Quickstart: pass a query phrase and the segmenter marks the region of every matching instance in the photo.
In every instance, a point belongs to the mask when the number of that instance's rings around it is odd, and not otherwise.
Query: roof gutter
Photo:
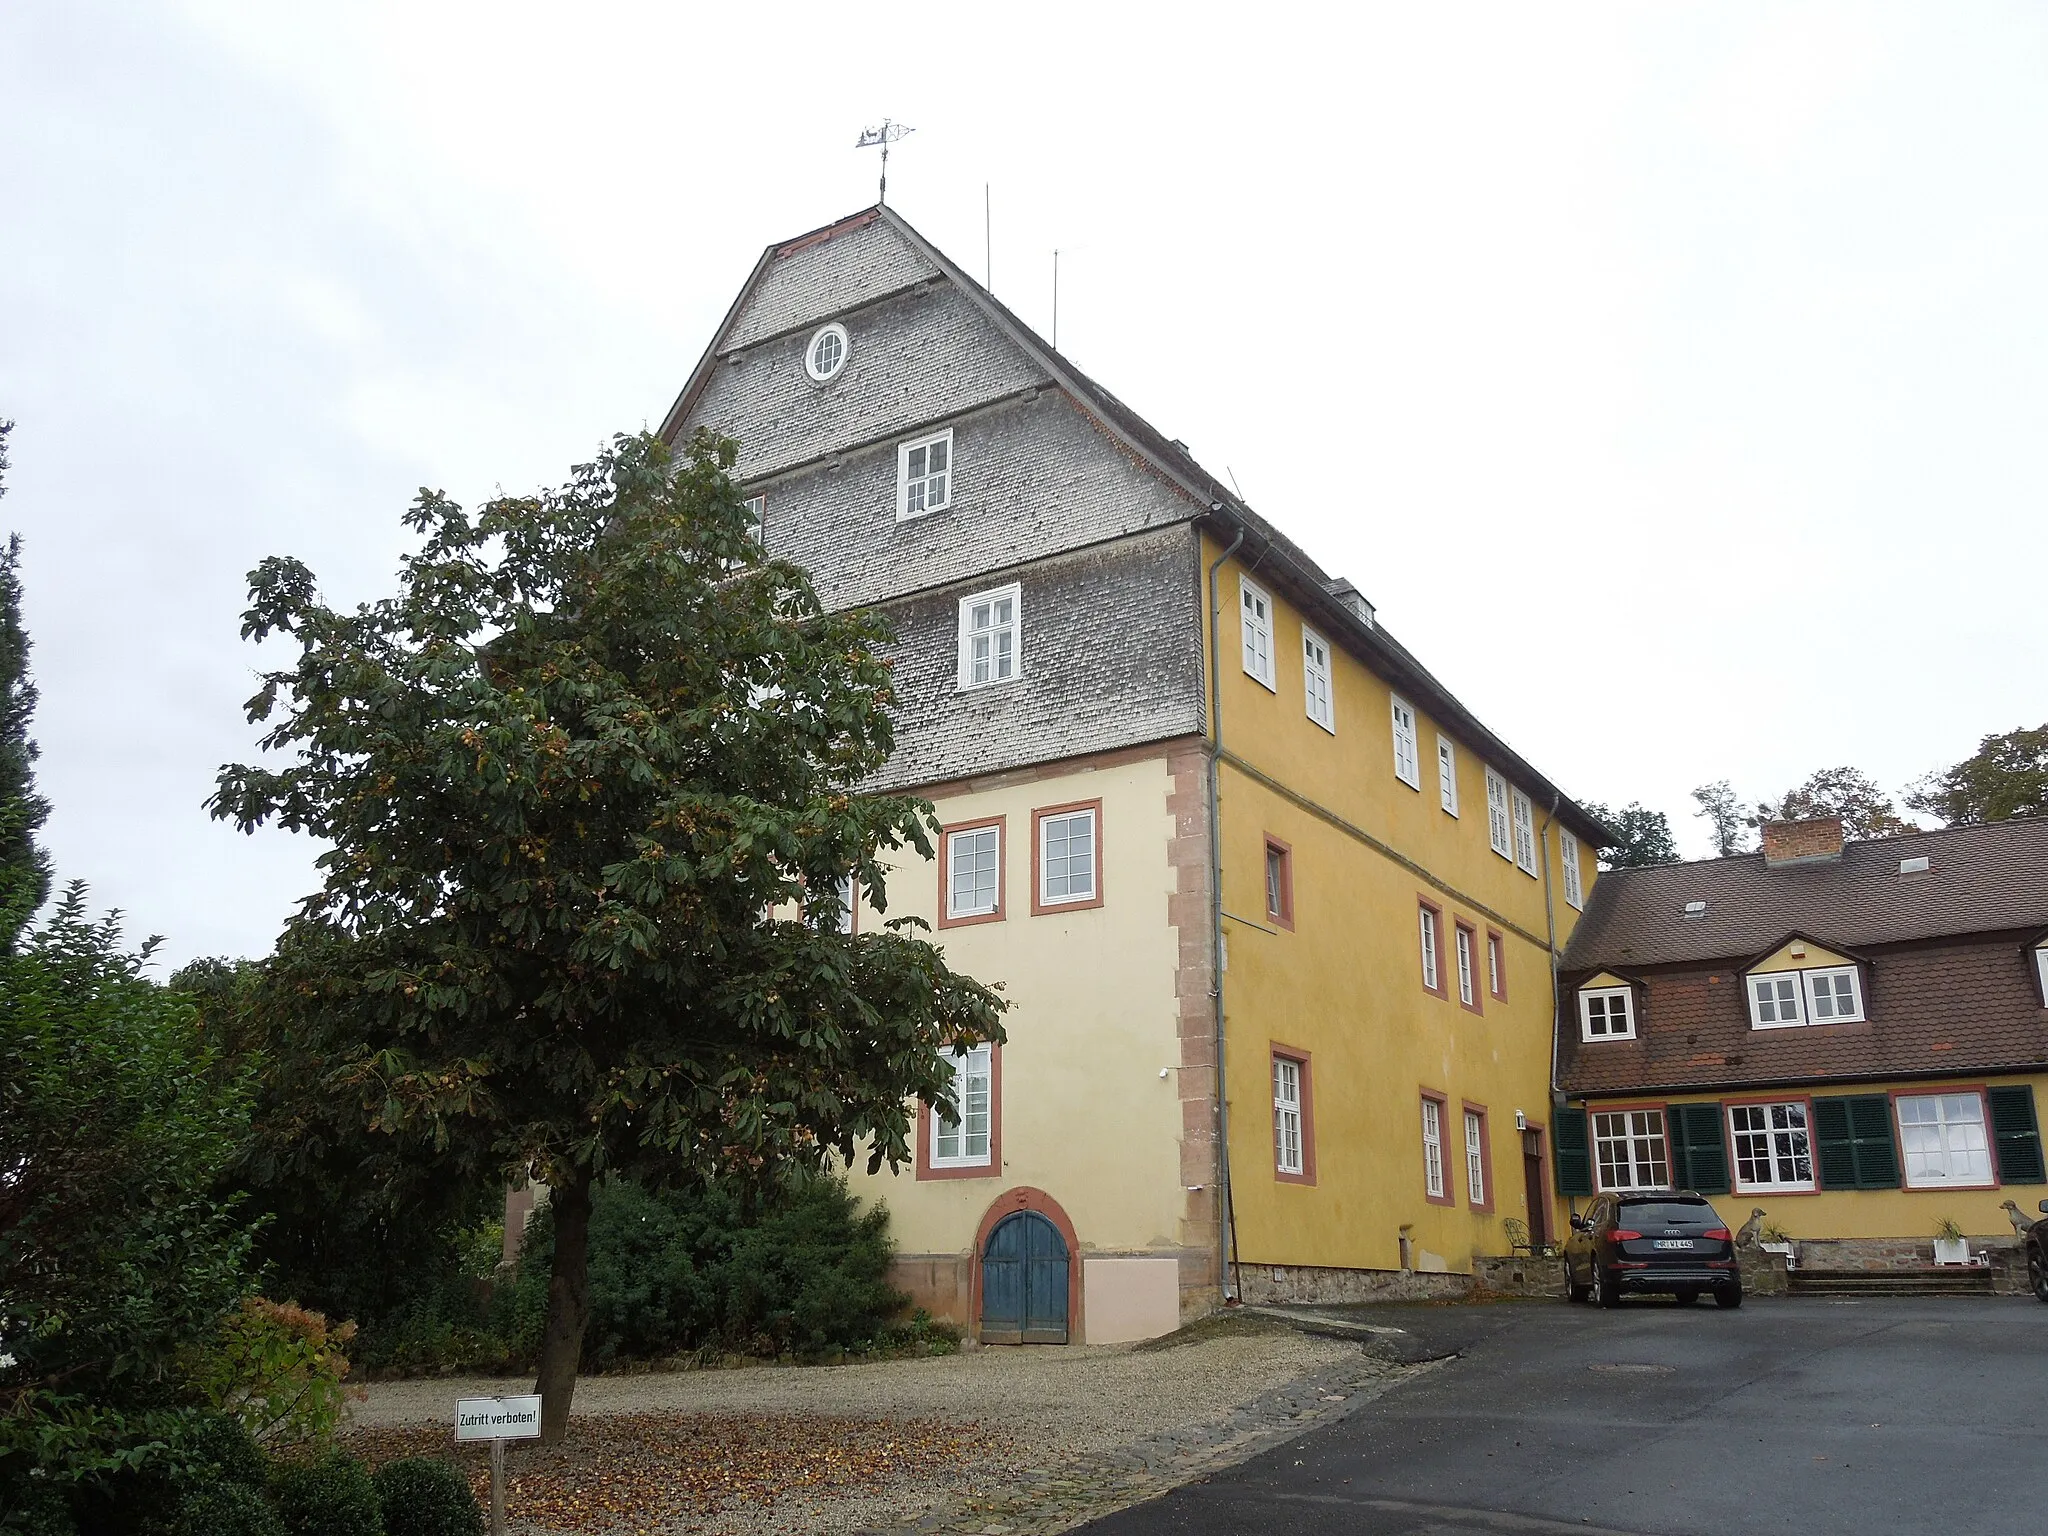
[[[1240,523],[1234,539],[1207,568],[1209,614],[1209,673],[1207,791],[1209,862],[1215,1101],[1213,1115],[1216,1155],[1219,1285],[1226,1304],[1240,1298],[1235,1262],[1234,1209],[1230,1179],[1229,1128],[1226,1088],[1226,1019],[1224,993],[1223,908],[1220,849],[1220,770],[1221,736],[1219,571],[1244,542],[1246,529]]]

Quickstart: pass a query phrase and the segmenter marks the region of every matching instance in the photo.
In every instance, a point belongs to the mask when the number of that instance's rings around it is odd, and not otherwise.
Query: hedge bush
[[[377,1490],[362,1462],[342,1452],[332,1452],[313,1460],[280,1463],[273,1474],[272,1493],[286,1536],[385,1536]]]
[[[224,1482],[194,1490],[185,1497],[171,1530],[172,1536],[287,1536],[287,1528],[260,1491],[241,1483]]]
[[[447,1462],[428,1458],[409,1458],[388,1463],[376,1473],[373,1480],[381,1506],[386,1536],[482,1536],[486,1520],[461,1470]]]

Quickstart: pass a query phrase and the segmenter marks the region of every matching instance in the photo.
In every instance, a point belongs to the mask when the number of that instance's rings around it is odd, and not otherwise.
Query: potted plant
[[[1788,1233],[1776,1221],[1766,1221],[1759,1231],[1759,1246],[1762,1251],[1780,1254],[1786,1259],[1788,1268],[1796,1267],[1796,1252]]]
[[[1934,1256],[1936,1265],[1967,1265],[1971,1262],[1968,1244],[1962,1228],[1952,1218],[1944,1217],[1937,1222],[1935,1227]]]

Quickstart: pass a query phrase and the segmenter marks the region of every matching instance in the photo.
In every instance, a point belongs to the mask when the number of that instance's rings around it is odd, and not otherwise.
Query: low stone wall
[[[1474,1289],[1477,1294],[1491,1296],[1537,1297],[1553,1299],[1564,1295],[1563,1261],[1555,1256],[1526,1256],[1496,1257],[1488,1256],[1474,1258]]]
[[[1474,1291],[1474,1276],[1448,1273],[1303,1266],[1244,1264],[1236,1266],[1242,1300],[1255,1304],[1346,1304],[1388,1301],[1464,1299]]]
[[[1932,1239],[1892,1238],[1796,1240],[1793,1244],[1800,1269],[1879,1273],[1890,1271],[1922,1271],[1935,1267]],[[1971,1254],[1986,1257],[1994,1295],[2021,1295],[2030,1292],[2023,1244],[2016,1235],[1967,1238]]]

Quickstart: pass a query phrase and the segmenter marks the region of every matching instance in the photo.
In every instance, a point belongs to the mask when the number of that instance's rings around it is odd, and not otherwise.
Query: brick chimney
[[[1761,829],[1762,849],[1767,867],[1839,860],[1843,850],[1843,826],[1840,817],[1829,816],[1795,820],[1766,822]]]

